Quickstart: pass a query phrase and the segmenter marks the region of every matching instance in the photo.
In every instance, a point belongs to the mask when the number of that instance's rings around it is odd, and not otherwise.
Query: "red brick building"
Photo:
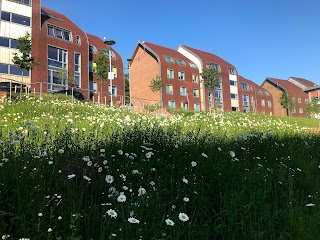
[[[273,78],[266,78],[262,85],[263,88],[270,92],[273,98],[274,108],[274,114],[278,116],[287,116],[287,111],[281,106],[280,101],[281,96],[285,90],[289,97],[293,98],[294,102],[294,106],[290,114],[291,116],[296,117],[307,117],[306,110],[305,112],[306,105],[309,101],[309,95],[302,90],[307,88],[306,85],[316,85],[308,80],[304,81],[300,78],[290,77],[289,80],[285,80]],[[296,80],[299,79],[299,81]]]
[[[95,54],[91,54],[94,45],[97,50],[102,49],[108,50],[108,46],[106,46],[102,40],[95,36],[87,34],[67,17],[59,13],[41,6],[41,0],[13,0],[2,0],[0,3],[1,16],[0,25],[8,29],[0,35],[0,49],[2,54],[0,54],[0,81],[8,81],[21,82],[21,72],[16,69],[12,62],[12,53],[16,51],[16,43],[18,38],[24,35],[27,30],[31,33],[32,47],[33,56],[37,64],[31,72],[26,72],[24,82],[30,86],[32,91],[41,92],[53,92],[68,88],[66,73],[69,79],[74,79],[75,83],[70,84],[82,93],[87,100],[94,95],[94,87],[100,89],[99,84],[89,71],[92,66],[92,62],[95,58]],[[124,96],[124,85],[123,66],[122,59],[116,51],[112,48],[112,56],[114,56],[112,63],[113,70],[117,72],[116,76],[110,89],[109,93],[114,92],[114,101],[120,100],[120,96]],[[110,100],[110,94],[108,94],[108,80],[103,85],[104,98],[108,103]]]
[[[270,115],[274,115],[273,104],[273,99],[270,93],[265,89],[250,80],[246,79],[241,76],[239,76],[239,100],[240,110],[244,112],[252,112],[265,114]]]

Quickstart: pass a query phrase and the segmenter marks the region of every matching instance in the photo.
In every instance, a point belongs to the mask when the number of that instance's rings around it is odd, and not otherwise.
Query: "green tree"
[[[307,113],[309,117],[318,117],[316,116],[320,114],[320,100],[315,98],[311,100],[312,101],[308,103],[306,107],[306,113]]]
[[[102,90],[102,85],[104,81],[107,81],[109,69],[109,60],[106,54],[105,55],[105,50],[102,49],[98,55],[97,59],[94,61],[93,68],[93,73],[100,81],[100,100],[101,102]],[[107,93],[109,90],[110,89],[107,89]]]
[[[286,109],[286,112],[287,116],[290,116],[293,109],[294,109],[295,105],[295,103],[294,98],[290,97],[287,92],[288,91],[283,91],[283,92],[280,98],[280,103],[282,107]]]
[[[125,84],[125,104],[129,104],[130,102],[130,86],[129,73],[125,73],[127,74],[124,74]]]
[[[154,80],[154,78],[150,81],[150,85],[149,86],[152,92],[159,92],[160,94],[160,101],[162,105],[162,88],[164,84],[164,83],[162,79],[158,74]]]
[[[221,82],[221,73],[219,69],[213,68],[207,68],[206,70],[205,68],[201,74],[201,75],[204,86],[207,87],[210,95],[211,101],[211,108],[210,110],[214,108],[214,104],[215,100],[214,95],[215,90]]]
[[[32,56],[32,50],[31,37],[29,32],[26,32],[26,34],[18,39],[18,44],[17,46],[18,52],[14,52],[12,61],[18,68],[22,70],[22,76],[21,87],[22,89],[22,84],[24,81],[24,72],[27,71],[31,70],[36,64],[34,59]],[[20,90],[20,94],[21,96],[21,92]]]
[[[67,69],[63,68],[61,69],[59,69],[58,73],[58,77],[60,84],[64,85],[73,86],[75,84],[76,80],[74,77],[70,76],[70,74],[69,74]]]

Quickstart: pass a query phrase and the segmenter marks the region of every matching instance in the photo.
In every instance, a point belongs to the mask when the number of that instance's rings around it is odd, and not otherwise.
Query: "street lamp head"
[[[131,59],[127,59],[128,62],[131,62],[133,60]]]
[[[113,40],[104,40],[104,43],[109,46],[114,45],[116,42]]]

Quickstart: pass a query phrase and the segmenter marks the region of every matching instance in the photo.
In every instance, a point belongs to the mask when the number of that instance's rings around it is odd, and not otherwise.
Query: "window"
[[[196,63],[190,62],[189,62],[190,67],[195,68],[196,68],[198,67],[194,64]]]
[[[242,97],[243,110],[246,111],[248,111],[249,107],[249,96],[247,94],[243,94]]]
[[[199,97],[199,90],[197,89],[193,89],[193,96],[197,98]]]
[[[265,105],[265,100],[263,98],[261,101],[261,106],[264,107]]]
[[[257,89],[258,94],[262,95],[263,94],[261,90],[259,89]]]
[[[113,85],[112,88],[112,92],[111,90],[111,86],[109,85],[108,87],[109,95],[116,96],[117,96],[117,87]]]
[[[116,57],[113,51],[111,49],[110,51],[111,53],[111,57],[114,61],[116,58]],[[109,58],[109,50],[104,50],[104,55]]]
[[[61,77],[61,72],[64,71],[68,74],[67,67],[67,58],[68,54],[67,50],[62,49],[51,46],[48,46],[48,90],[61,90],[65,89],[65,85],[66,83],[63,78],[62,80]]]
[[[183,60],[179,59],[176,58],[176,60],[177,64],[182,66],[186,66],[185,62]]]
[[[241,89],[246,90],[248,90],[248,84],[244,83],[241,83]]]
[[[309,101],[310,100],[306,98],[305,101],[305,103],[308,103]]]
[[[230,85],[233,86],[237,86],[237,82],[233,80],[230,80]]]
[[[197,75],[199,74],[192,74],[192,82],[194,83],[198,83],[199,76]]]
[[[91,59],[89,62],[89,72],[93,73],[93,62]]]
[[[171,69],[167,69],[167,78],[172,79],[174,78],[174,70]]]
[[[270,96],[270,93],[268,91],[264,91],[265,95]]]
[[[173,108],[175,108],[175,101],[171,100],[169,100],[168,103],[168,107]]]
[[[74,84],[76,87],[80,87],[81,85],[81,54],[79,53],[75,53],[74,60],[75,60],[74,65],[74,74],[75,80],[76,80]]]
[[[185,73],[182,71],[178,71],[178,79],[181,80],[185,80]]]
[[[194,111],[200,111],[200,104],[198,103],[194,103]]]
[[[299,113],[302,114],[303,112],[303,108],[299,108]]]
[[[19,24],[27,26],[31,26],[31,22],[29,17],[27,17],[13,13],[2,11],[1,14],[1,20],[9,21],[10,22]]]
[[[212,63],[208,62],[207,61],[206,66],[208,69],[214,69],[221,70],[220,65],[216,63]]]
[[[72,33],[68,30],[62,29],[55,26],[49,25],[48,26],[48,35],[56,38],[68,41],[72,41],[71,34]]]
[[[238,94],[232,93],[230,95],[231,100],[232,99],[238,99]]]
[[[89,52],[95,54],[99,53],[98,52],[95,46],[90,44],[89,47]]]
[[[30,6],[31,6],[31,1],[29,0],[10,0],[8,1],[14,2],[25,5]]]
[[[292,97],[292,100],[295,104],[295,97]]]
[[[292,110],[292,113],[296,113],[296,109],[294,107]]]
[[[6,47],[10,47],[10,39],[9,38],[1,37],[0,38],[0,46]]]
[[[188,102],[181,102],[181,108],[184,110],[188,110]]]
[[[298,97],[298,103],[301,103],[302,102],[300,97],[299,99]]]
[[[236,72],[234,68],[228,68],[228,70],[229,74],[234,75],[236,75]]]
[[[21,76],[22,74],[22,69],[19,69],[17,66],[13,65],[9,65],[9,74]],[[29,76],[29,71],[24,71],[23,74],[25,76]]]
[[[79,35],[76,35],[76,43],[77,45],[81,45],[81,39]]]
[[[238,107],[232,107],[231,110],[234,111],[238,111]]]
[[[223,103],[222,96],[222,86],[220,82],[219,84],[215,89],[214,95],[215,99],[215,105],[218,107],[222,107]],[[210,103],[208,104],[211,104],[211,100]]]
[[[272,107],[272,105],[271,100],[269,100],[267,101],[268,107]]]
[[[164,56],[166,62],[171,63],[175,63],[173,58],[168,56]]]
[[[186,96],[187,95],[187,91],[186,87],[180,87],[180,95],[182,96]]]
[[[9,73],[8,66],[7,64],[1,64],[0,62],[0,73],[8,74]]]
[[[173,85],[167,84],[166,87],[166,93],[169,94],[173,94]]]

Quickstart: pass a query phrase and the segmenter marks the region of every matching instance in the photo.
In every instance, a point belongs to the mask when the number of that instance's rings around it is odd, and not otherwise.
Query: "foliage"
[[[125,104],[129,104],[130,102],[130,86],[129,73],[125,74],[124,73],[125,87]]]
[[[293,98],[288,95],[287,91],[283,91],[283,92],[280,98],[280,102],[281,106],[287,110],[287,116],[290,116],[292,111],[295,107],[295,103]]]
[[[160,92],[164,83],[163,81],[159,75],[158,74],[154,80],[154,77],[151,81],[149,86],[152,91],[155,92]]]
[[[320,104],[319,99],[312,99],[312,101],[308,103],[306,107],[306,111],[309,117],[314,117],[320,114]]]
[[[76,80],[74,77],[70,76],[67,69],[63,68],[64,69],[59,69],[58,72],[58,78],[60,82],[60,84],[66,85],[70,85],[73,86],[75,84]]]
[[[186,116],[174,116],[169,118],[158,115],[139,115],[124,109],[105,108],[101,106],[58,99],[45,94],[42,100],[33,96],[0,105],[0,184],[0,233],[14,239],[28,238],[33,239],[222,239],[246,240],[251,239],[299,239],[314,240],[319,236],[320,213],[316,210],[320,203],[319,189],[320,185],[319,175],[320,135],[311,134],[299,125],[270,116],[233,113],[196,113]],[[181,213],[188,214],[189,220],[181,219]],[[140,223],[131,223],[130,217],[137,219]],[[168,219],[176,223],[170,227]]]
[[[213,68],[206,68],[208,69],[203,69],[203,71],[201,74],[201,76],[203,80],[204,86],[207,87],[211,97],[211,105],[213,109],[214,107],[214,93],[216,88],[217,88],[221,81],[221,73],[219,69]]]
[[[93,69],[93,73],[100,81],[100,100],[101,102],[102,88],[102,83],[108,79],[109,65],[109,60],[103,49],[102,48],[99,52],[97,59],[94,62]],[[109,91],[107,88],[107,92]]]

